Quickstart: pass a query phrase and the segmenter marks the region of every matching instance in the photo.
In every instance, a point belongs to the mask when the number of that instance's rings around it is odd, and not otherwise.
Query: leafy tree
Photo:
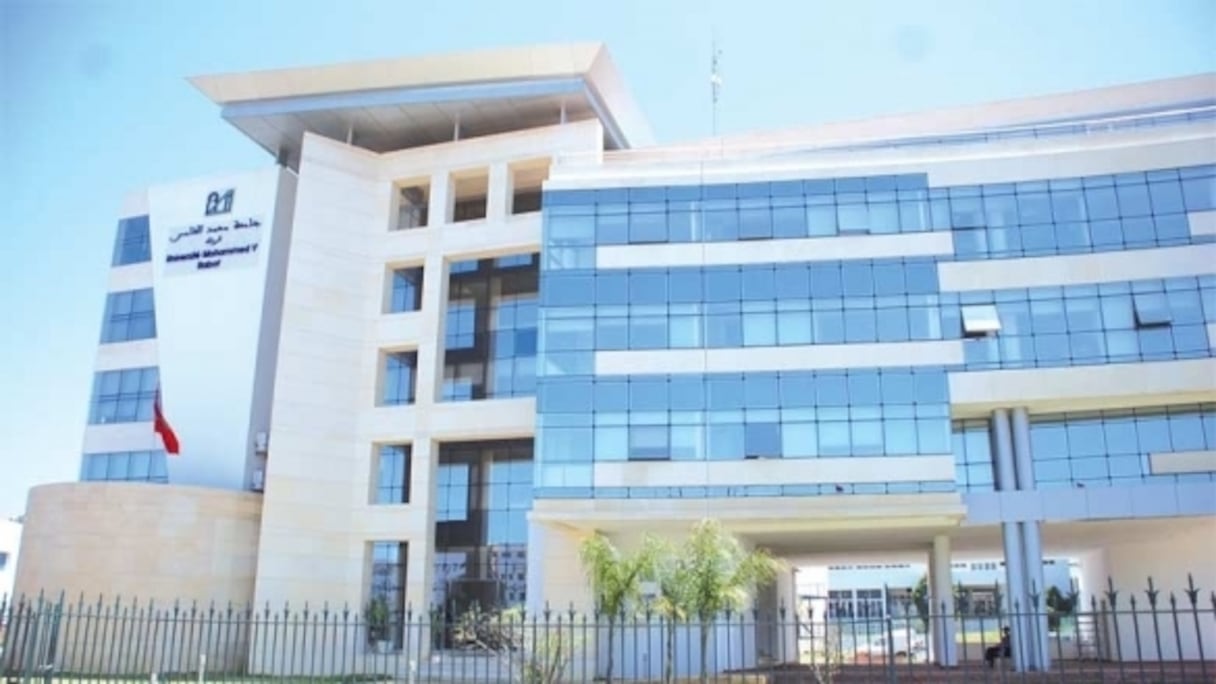
[[[694,526],[691,534],[677,554],[665,563],[660,574],[660,612],[671,619],[694,617],[698,620],[700,644],[700,676],[702,682],[708,681],[708,646],[711,624],[722,612],[742,609],[750,592],[773,581],[781,564],[764,549],[746,550],[735,536],[726,531],[717,521],[705,520]],[[674,626],[669,626],[665,674],[670,682],[674,658]]]
[[[635,553],[625,554],[618,550],[605,535],[597,533],[584,541],[580,549],[581,561],[595,591],[598,613],[607,620],[608,653],[606,667],[606,679],[610,684],[613,680],[615,639],[618,619],[623,615],[629,603],[639,597],[641,582],[654,575],[664,549],[660,542],[648,535],[644,538],[642,546]]]
[[[922,576],[911,592],[912,600],[923,626],[924,631],[928,633],[931,612],[928,585],[927,574]]]
[[[1075,591],[1066,594],[1062,592],[1056,586],[1052,586],[1046,591],[1045,601],[1047,609],[1047,617],[1049,629],[1058,631],[1061,621],[1061,616],[1070,614],[1074,611],[1077,599],[1077,595]]]
[[[954,596],[956,612],[961,615],[969,615],[972,610],[972,602],[973,598],[971,590],[967,588],[960,582],[955,585]]]

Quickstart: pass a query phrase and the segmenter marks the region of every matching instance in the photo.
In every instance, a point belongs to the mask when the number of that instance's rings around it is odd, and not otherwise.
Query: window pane
[[[795,207],[774,207],[772,211],[773,231],[773,238],[798,238],[807,236],[807,221],[806,210],[800,206]]]
[[[644,243],[663,242],[667,241],[667,215],[663,213],[635,213],[629,215],[629,242],[634,243]]]
[[[867,204],[842,204],[837,206],[837,216],[840,233],[855,232],[869,232],[869,216]]]
[[[737,424],[711,424],[707,426],[707,458],[711,460],[732,460],[744,458],[744,425]]]
[[[772,218],[769,207],[763,208],[749,208],[741,209],[739,213],[739,239],[745,239],[768,238],[772,237]]]
[[[781,426],[781,433],[782,439],[781,452],[784,457],[814,457],[818,451],[816,430],[814,423],[786,423]]]
[[[781,433],[780,426],[775,423],[749,423],[745,426],[745,457],[764,457],[779,456],[781,452]]]
[[[808,233],[810,237],[823,236],[828,236],[836,234],[837,228],[836,210],[834,206],[827,205],[825,206],[808,206],[806,210]]]
[[[770,346],[776,344],[775,313],[748,313],[743,315],[743,345],[748,346]]]

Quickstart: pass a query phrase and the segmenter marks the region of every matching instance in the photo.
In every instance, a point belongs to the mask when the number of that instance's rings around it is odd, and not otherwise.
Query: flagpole
[[[718,109],[722,79],[719,71],[720,67],[720,59],[722,52],[719,48],[717,38],[715,32],[711,40],[711,74],[710,78],[711,90],[712,112],[712,134],[715,138],[718,133]]]

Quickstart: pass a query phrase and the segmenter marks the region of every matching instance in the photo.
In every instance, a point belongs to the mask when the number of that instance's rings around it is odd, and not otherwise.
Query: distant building
[[[14,520],[0,520],[0,597],[12,596],[16,573],[17,559],[20,545],[22,525]]]

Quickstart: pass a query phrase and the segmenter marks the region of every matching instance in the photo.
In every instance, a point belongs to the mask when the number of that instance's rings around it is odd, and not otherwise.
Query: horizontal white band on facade
[[[153,270],[152,263],[148,261],[119,266],[111,268],[109,272],[107,287],[107,292],[120,292],[153,287]]]
[[[451,441],[532,438],[536,429],[536,402],[534,397],[489,399],[473,402],[437,402],[429,410],[428,425],[430,437],[440,441]]]
[[[872,457],[799,459],[761,459],[745,461],[661,461],[601,462],[594,464],[593,483],[595,487],[669,486],[732,486],[810,484],[848,484],[953,480],[955,476],[954,458],[948,454],[927,456]]]
[[[459,401],[420,402],[401,406],[380,406],[369,412],[362,412],[359,421],[360,437],[377,443],[418,442],[428,439],[440,441],[456,441],[531,438],[536,431],[536,402],[534,397],[519,397],[480,400],[475,402]]]
[[[95,372],[132,368],[158,366],[157,343],[155,338],[104,344],[99,345],[95,365]]]
[[[541,214],[536,212],[519,215],[510,215],[502,218],[439,224],[422,228],[390,231],[380,238],[381,250],[377,257],[383,256],[387,263],[423,264],[428,256],[439,254],[446,256],[452,262],[539,252],[541,240]]]
[[[101,424],[91,424],[86,426],[83,444],[83,453],[99,453],[133,451],[160,450],[164,447],[159,437],[154,433],[152,421],[146,422],[132,422]]]
[[[1216,244],[1193,245],[1083,254],[939,263],[939,278],[941,290],[947,292],[1076,285],[1211,274],[1216,263]]]
[[[1202,473],[1212,472],[1216,471],[1216,451],[1197,451],[1162,453],[1149,453],[1150,472],[1155,475]]]
[[[943,231],[881,235],[843,235],[830,237],[671,244],[607,245],[596,247],[596,264],[599,269],[659,267],[704,266],[807,262],[948,255],[954,253],[951,232]]]
[[[1188,221],[1190,232],[1192,236],[1216,236],[1216,210],[1210,210],[1212,211],[1188,212]]]
[[[949,373],[949,388],[953,416],[958,418],[987,416],[993,409],[1011,406],[1025,406],[1033,413],[1064,411],[1112,410],[1171,404],[1216,401],[1216,359],[1202,359],[1050,368],[957,372]]]
[[[640,500],[591,498],[583,499],[536,499],[528,516],[531,522],[559,524],[565,528],[607,531],[625,530],[658,532],[672,530],[682,534],[688,524],[712,516],[739,533],[802,532],[817,530],[882,530],[884,534],[926,526],[938,528],[957,525],[966,513],[961,494],[941,493],[784,497],[722,497],[702,499],[673,498]]]
[[[865,149],[839,149],[843,146],[866,142],[853,136],[830,139],[789,139],[769,148],[787,150],[783,155],[761,154],[755,146],[737,145],[699,149],[660,147],[560,158],[545,186],[547,190],[563,190],[759,182],[917,173],[927,173],[931,187],[1000,183],[1107,174],[1212,163],[1210,124],[1202,121],[1165,127],[1147,127],[1036,138],[1013,138],[966,144],[885,147],[880,145]]]
[[[984,145],[987,154],[969,154],[967,158],[943,158],[927,167],[931,187],[1015,182],[1144,171],[1143,170],[1209,164],[1216,160],[1211,143],[1211,125],[1204,120],[1167,127],[1148,127],[1089,133],[1084,136],[1054,136],[1036,139],[1011,139]]]
[[[963,363],[964,356],[962,340],[938,340],[885,343],[864,343],[735,348],[599,351],[595,353],[595,374],[600,375],[737,372],[952,365]]]

